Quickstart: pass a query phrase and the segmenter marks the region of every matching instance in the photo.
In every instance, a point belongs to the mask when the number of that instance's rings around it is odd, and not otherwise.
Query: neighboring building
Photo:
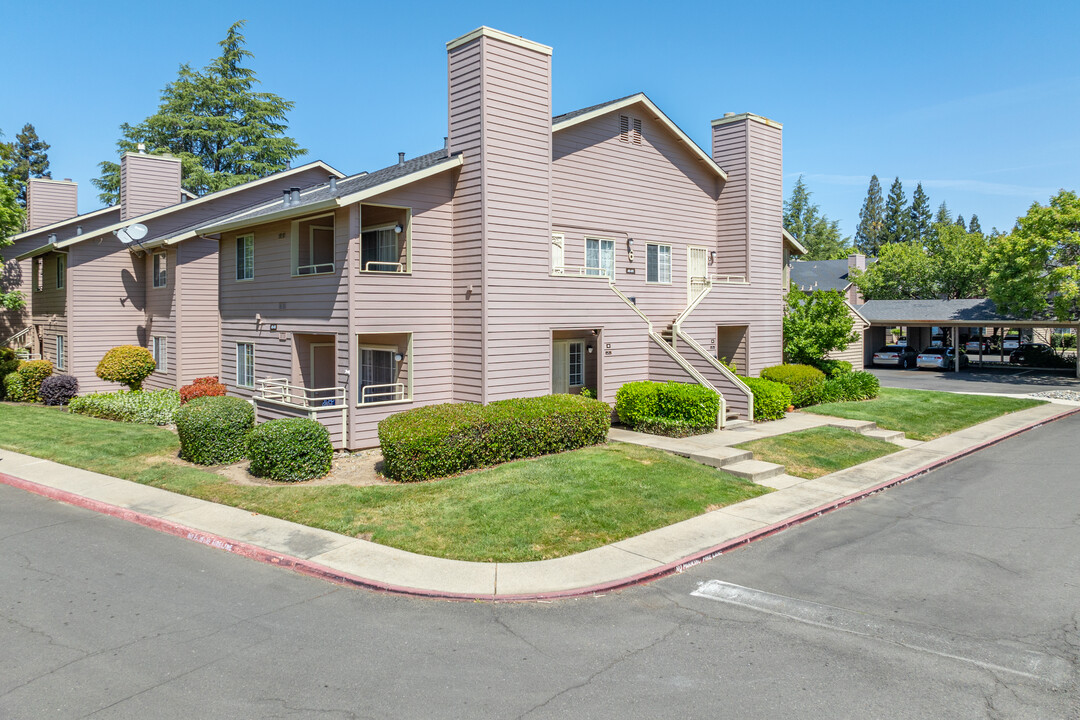
[[[712,123],[712,151],[703,151],[642,93],[551,117],[551,48],[488,28],[481,28],[449,43],[449,132],[443,149],[344,179],[320,163],[259,181],[230,207],[201,198],[170,207],[167,226],[154,213],[105,219],[73,240],[69,235],[78,218],[20,237],[22,263],[68,250],[67,318],[70,326],[75,306],[96,331],[67,339],[68,352],[88,358],[75,369],[81,381],[95,387],[92,365],[109,346],[128,341],[154,348],[171,363],[156,386],[182,386],[199,375],[218,374],[232,394],[252,399],[260,418],[313,416],[328,426],[337,447],[359,448],[377,445],[377,421],[403,409],[444,401],[482,402],[590,388],[609,404],[623,383],[643,379],[693,381],[719,390],[727,406],[720,419],[751,415],[752,394],[717,358],[725,358],[750,376],[781,360],[786,259],[800,247],[782,232],[782,126],[760,116],[728,114]],[[90,247],[111,261],[91,277],[72,273],[72,252]],[[123,246],[110,232],[138,221],[151,229],[138,248]],[[40,244],[47,231],[69,240]],[[206,211],[183,211],[202,202]]]
[[[804,293],[835,290],[844,294],[848,309],[853,321],[853,328],[858,334],[858,340],[850,344],[846,350],[829,354],[829,358],[851,362],[855,370],[864,370],[864,333],[869,324],[856,308],[863,303],[862,295],[852,281],[851,269],[865,270],[867,266],[867,257],[857,253],[850,255],[845,259],[825,261],[794,261],[791,266],[791,283]]]

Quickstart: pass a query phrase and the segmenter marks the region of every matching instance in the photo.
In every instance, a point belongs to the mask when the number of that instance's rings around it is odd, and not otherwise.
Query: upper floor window
[[[39,292],[43,290],[43,280],[44,270],[43,257],[39,256],[32,259],[32,285],[34,290]]]
[[[153,288],[160,288],[166,287],[167,283],[167,254],[163,252],[158,252],[153,254]]]
[[[615,240],[592,238],[586,238],[585,243],[586,274],[592,276],[605,276],[614,279],[615,275]]]
[[[293,223],[293,275],[303,275],[333,273],[335,269],[335,231],[333,214],[299,221]]]
[[[671,283],[671,245],[646,244],[646,281],[650,283]]]
[[[407,268],[405,255],[404,228],[401,223],[388,225],[366,229],[362,232],[360,245],[361,255],[361,270],[365,271],[388,272],[405,272]]]
[[[66,264],[66,256],[59,253],[56,257],[56,289],[63,289],[65,286]]]
[[[241,236],[236,238],[236,280],[248,280],[253,279],[254,273],[254,235],[250,235]]]

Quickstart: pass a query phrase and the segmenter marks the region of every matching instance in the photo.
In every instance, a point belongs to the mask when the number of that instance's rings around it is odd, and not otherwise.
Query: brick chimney
[[[27,185],[27,230],[32,230],[73,218],[78,214],[77,191],[77,184],[69,179],[55,180],[44,178],[30,178]]]
[[[755,282],[770,283],[774,277],[778,288],[782,282],[782,265],[774,259],[782,256],[783,197],[782,192],[782,124],[766,118],[748,113],[728,113],[723,117],[712,122],[712,157],[729,177],[721,190],[718,203],[718,252],[714,273],[722,274],[746,275]]]
[[[140,152],[127,152],[122,156],[120,164],[120,200],[122,221],[181,202],[181,159],[168,155],[155,155],[145,154],[140,144]]]

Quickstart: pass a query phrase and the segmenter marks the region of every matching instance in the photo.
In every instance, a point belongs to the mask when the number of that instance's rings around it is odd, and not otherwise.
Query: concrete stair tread
[[[723,467],[724,472],[755,482],[765,480],[783,474],[785,470],[784,466],[767,462],[755,460],[744,460]]]
[[[726,446],[722,446],[691,454],[689,457],[692,461],[711,466],[721,468],[740,462],[748,460],[752,460],[753,456],[751,451]]]
[[[871,421],[850,420],[840,419],[831,422],[826,426],[849,430],[861,434],[865,434],[878,429],[876,423]]]
[[[902,431],[879,429],[875,429],[861,433],[865,436],[884,440],[892,442],[898,440],[905,439],[906,437]]]

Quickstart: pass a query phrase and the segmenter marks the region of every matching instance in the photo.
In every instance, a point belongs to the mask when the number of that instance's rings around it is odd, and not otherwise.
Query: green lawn
[[[807,408],[807,412],[851,419],[875,421],[880,428],[903,431],[908,438],[921,441],[930,440],[1005,414],[1042,404],[1046,401],[991,396],[965,395],[932,391],[889,388],[881,388],[880,396],[874,400],[823,404]]]
[[[899,446],[880,439],[868,437],[846,430],[836,428],[820,427],[761,439],[740,444],[734,447],[753,451],[754,459],[784,465],[787,474],[805,478],[814,478],[881,457],[900,450]]]
[[[462,560],[514,562],[560,557],[601,546],[698,515],[708,510],[762,494],[770,490],[673,455],[632,445],[610,444],[537,459],[519,461],[439,481],[383,486],[238,486],[209,471],[175,463],[178,442],[174,433],[160,428],[99,420],[38,406],[4,404],[0,406],[0,447],[218,502],[419,553]]]

